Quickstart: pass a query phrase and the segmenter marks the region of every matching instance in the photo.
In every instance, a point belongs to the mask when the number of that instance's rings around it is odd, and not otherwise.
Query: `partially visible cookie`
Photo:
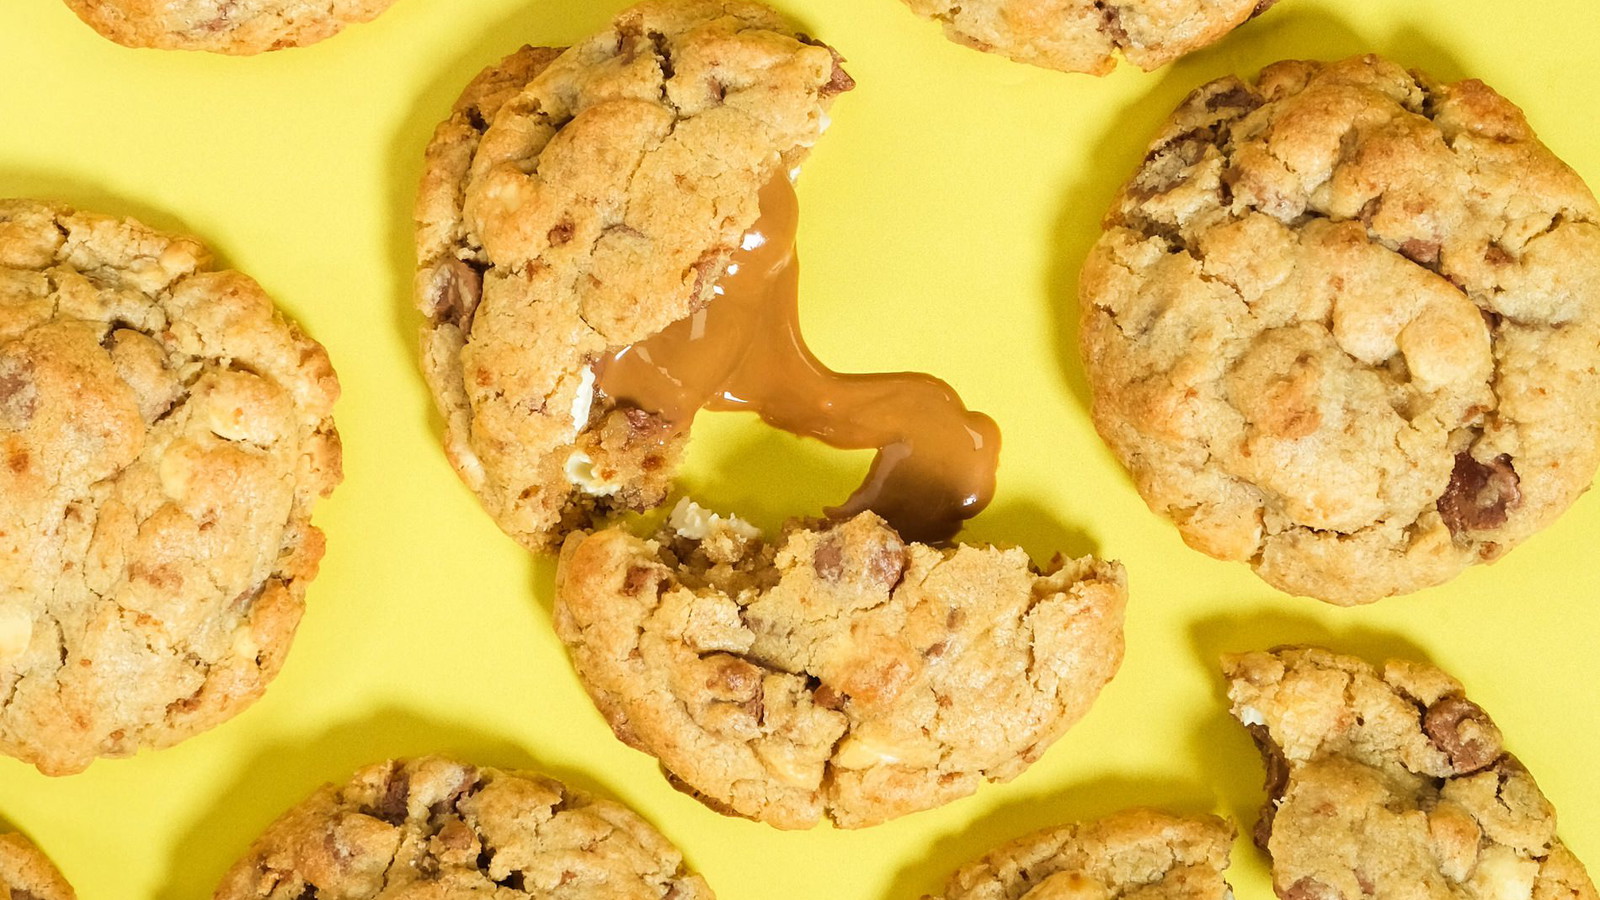
[[[174,743],[233,716],[259,696],[283,663],[323,550],[323,534],[310,524],[311,508],[339,482],[341,453],[330,413],[339,388],[325,350],[282,316],[257,283],[237,272],[213,270],[203,246],[132,222],[29,201],[0,201],[0,697],[0,749],[54,775],[77,772],[96,759]]]
[[[1274,5],[1275,0],[1097,0],[905,0],[915,12],[942,23],[947,37],[959,43],[1045,68],[1102,75],[1112,71],[1119,55],[1148,72],[1217,41],[1235,28]]]
[[[662,417],[595,395],[592,364],[604,351],[636,343],[706,304],[745,232],[757,220],[761,186],[797,165],[821,134],[831,98],[851,86],[832,51],[805,38],[772,9],[742,0],[652,0],[620,13],[608,29],[564,52],[524,49],[474,80],[430,145],[417,206],[417,302],[426,319],[422,332],[423,370],[445,420],[446,455],[503,530],[532,550],[554,550],[565,534],[612,510],[652,508],[664,501],[683,440]]]
[[[554,618],[580,677],[619,739],[660,759],[670,778],[717,810],[788,828],[810,827],[826,817],[841,827],[862,827],[966,796],[986,780],[1007,780],[1023,771],[1086,710],[1121,662],[1125,577],[1120,565],[1085,558],[1035,570],[1022,550],[967,546],[944,549],[904,542],[871,512],[842,522],[792,523],[774,544],[765,543],[751,526],[682,503],[656,540],[645,540],[616,529],[571,536],[560,554]]]
[[[1377,669],[1361,660],[1314,648],[1284,648],[1224,658],[1233,715],[1251,731],[1266,761],[1269,798],[1255,832],[1257,843],[1272,856],[1274,889],[1285,900],[1339,900],[1411,898],[1418,900],[1596,900],[1597,892],[1582,866],[1557,837],[1555,810],[1520,763],[1503,749],[1502,736],[1486,712],[1467,698],[1459,682],[1430,665],[1394,660]]]
[[[1048,828],[1010,842],[954,872],[941,895],[923,900],[1198,900],[1231,900],[1231,891],[1224,878],[1234,834],[1231,824],[1214,816],[1186,818],[1148,809],[1129,809],[1092,822]]]
[[[700,876],[687,872],[680,852],[637,814],[613,801],[589,797],[539,775],[480,768],[437,757],[375,764],[359,771],[347,785],[326,785],[275,822],[225,876],[213,900],[301,900],[316,897],[344,900],[446,900],[473,897],[513,900],[524,897],[603,900],[710,900],[714,895]]]
[[[76,894],[51,861],[27,838],[17,833],[0,834],[0,900],[75,900]]]
[[[65,0],[68,6],[86,23],[109,39],[128,47],[209,51],[224,54],[245,55],[311,44],[334,35],[348,25],[369,21],[388,8],[394,0]]]
[[[1266,68],[1254,84],[1230,76],[1196,89],[1161,130],[1139,170],[1119,194],[1081,274],[1082,342],[1096,425],[1152,509],[1176,522],[1186,543],[1218,558],[1244,561],[1279,589],[1342,604],[1366,602],[1443,583],[1471,564],[1495,560],[1556,518],[1590,485],[1600,455],[1600,207],[1581,179],[1537,140],[1518,109],[1478,81],[1444,84],[1370,55],[1334,63],[1285,62]]]

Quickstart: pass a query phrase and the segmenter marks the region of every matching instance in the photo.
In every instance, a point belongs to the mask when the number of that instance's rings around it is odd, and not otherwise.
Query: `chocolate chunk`
[[[470,331],[473,316],[481,298],[482,279],[479,271],[460,259],[450,258],[435,268],[428,296],[427,314],[432,321],[455,324],[463,331]]]
[[[829,98],[852,90],[856,85],[854,79],[845,72],[842,65],[845,61],[837,50],[823,42],[807,35],[802,34],[797,36],[800,41],[808,45],[823,47],[829,50],[833,61],[833,67],[829,81],[818,91],[823,98]]]
[[[1519,508],[1522,500],[1519,487],[1519,479],[1509,456],[1503,454],[1488,463],[1480,462],[1466,452],[1458,453],[1446,491],[1437,502],[1438,512],[1453,535],[1499,528],[1507,522],[1509,511]]]
[[[1102,21],[1100,29],[1112,42],[1116,47],[1129,47],[1130,39],[1121,21],[1119,8],[1101,0],[1096,0],[1094,5],[1102,14]]]
[[[905,545],[897,539],[878,548],[873,552],[868,561],[868,573],[872,580],[891,592],[899,583],[906,566]]]
[[[1306,877],[1298,880],[1287,889],[1280,889],[1276,891],[1283,900],[1343,900],[1343,895],[1335,889],[1323,883],[1312,878]]]
[[[1263,106],[1264,100],[1246,85],[1242,83],[1237,83],[1224,90],[1210,95],[1205,102],[1205,108],[1209,111],[1215,111],[1221,108],[1238,109],[1249,111]]]
[[[575,224],[569,220],[565,220],[550,229],[547,235],[547,240],[551,246],[561,246],[570,242],[575,234]]]
[[[1409,239],[1402,244],[1399,249],[1400,253],[1415,262],[1425,267],[1432,267],[1438,263],[1441,251],[1441,244],[1436,241],[1427,241],[1419,239]]]
[[[408,816],[409,773],[402,768],[395,768],[376,807],[362,810],[364,813],[392,825],[398,826],[404,823]]]
[[[1253,18],[1262,14],[1274,6],[1279,0],[1260,0],[1248,18]]]
[[[843,562],[842,549],[838,540],[826,540],[817,546],[813,554],[813,567],[819,577],[828,582],[838,582],[843,574]]]
[[[1268,843],[1277,806],[1287,787],[1289,779],[1289,766],[1281,749],[1271,737],[1269,729],[1264,724],[1252,724],[1246,726],[1262,757],[1265,769],[1265,789],[1268,796],[1253,833],[1254,842],[1263,852],[1268,852]]]
[[[1500,732],[1483,709],[1462,696],[1446,696],[1428,707],[1423,716],[1422,727],[1434,745],[1447,756],[1453,769],[1459,774],[1468,774],[1479,771],[1491,765],[1500,757],[1502,749]]]

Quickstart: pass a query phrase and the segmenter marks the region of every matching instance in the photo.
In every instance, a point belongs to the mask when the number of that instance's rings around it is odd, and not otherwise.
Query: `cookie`
[[[51,861],[28,839],[17,833],[0,834],[0,900],[75,900],[76,894]]]
[[[282,317],[258,284],[239,272],[213,269],[201,244],[122,220],[29,201],[0,201],[0,697],[0,749],[54,775],[80,771],[96,758],[173,744],[233,716],[258,697],[282,665],[323,550],[323,535],[308,522],[312,505],[340,480],[340,447],[330,414],[339,387],[323,348]]]
[[[1125,0],[1115,4],[1101,0],[904,0],[916,13],[941,23],[948,38],[958,43],[1049,69],[1103,75],[1113,70],[1119,55],[1148,72],[1217,41],[1243,23],[1273,6],[1278,0]]]
[[[332,36],[350,24],[370,21],[386,9],[394,0],[64,0],[73,12],[100,34],[127,47],[207,51],[233,55],[246,55],[312,44]]]
[[[1234,832],[1228,823],[1216,817],[1179,817],[1148,809],[1130,809],[1087,823],[1048,828],[1010,842],[955,871],[940,895],[923,900],[1110,900],[1115,897],[1142,900],[1227,900],[1233,895],[1224,879]]]
[[[968,795],[986,780],[1006,781],[1024,770],[1085,711],[1121,662],[1125,575],[1116,563],[1059,559],[1040,573],[1021,550],[966,546],[945,549],[905,542],[871,512],[841,522],[793,523],[771,544],[745,522],[713,515],[685,501],[654,540],[641,539],[616,528],[568,538],[558,563],[554,622],[584,685],[619,739],[658,758],[669,778],[719,812],[765,821],[780,828],[808,828],[826,817],[842,828],[864,827]]]
[[[1274,889],[1284,900],[1332,900],[1336,898],[1557,898],[1595,900],[1597,893],[1581,865],[1557,837],[1555,811],[1526,770],[1503,747],[1501,734],[1485,711],[1467,699],[1459,682],[1434,667],[1407,661],[1390,661],[1380,668],[1318,648],[1284,648],[1224,658],[1233,715],[1251,731],[1266,761],[1268,798],[1255,834],[1257,843],[1272,856]]]
[[[1341,604],[1362,603],[1443,583],[1474,563],[1493,561],[1556,518],[1589,485],[1600,457],[1600,231],[1595,200],[1580,178],[1537,140],[1518,109],[1478,81],[1444,84],[1369,55],[1334,63],[1286,62],[1268,67],[1254,83],[1226,77],[1195,90],[1161,130],[1139,170],[1118,196],[1081,274],[1082,349],[1093,394],[1093,421],[1152,509],[1176,522],[1186,543],[1217,558],[1246,562],[1281,590]]]
[[[213,900],[299,900],[308,896],[352,900],[431,900],[435,898],[568,898],[572,900],[711,900],[714,895],[701,877],[687,872],[680,852],[637,814],[616,802],[586,796],[540,775],[476,767],[437,757],[380,763],[360,770],[346,786],[327,785],[276,821],[225,876]]]
[[[504,531],[532,550],[554,550],[564,534],[612,511],[648,509],[664,502],[685,437],[659,415],[595,394],[593,363],[606,350],[631,345],[690,315],[709,300],[745,232],[758,219],[760,188],[796,165],[822,132],[830,99],[851,85],[831,50],[800,37],[779,15],[762,6],[737,0],[656,0],[619,13],[611,27],[561,54],[528,48],[477,78],[430,143],[416,209],[423,368],[444,420],[447,456]]]

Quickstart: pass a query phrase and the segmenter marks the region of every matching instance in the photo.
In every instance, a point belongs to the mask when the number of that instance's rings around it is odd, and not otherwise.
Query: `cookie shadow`
[[[1091,393],[1081,360],[1078,285],[1083,263],[1102,230],[1102,217],[1121,187],[1142,161],[1157,130],[1190,92],[1211,81],[1231,74],[1250,79],[1271,63],[1298,58],[1334,60],[1375,51],[1408,68],[1420,68],[1438,79],[1454,81],[1463,77],[1458,60],[1420,25],[1407,24],[1382,41],[1361,33],[1349,22],[1321,10],[1286,4],[1245,25],[1221,42],[1188,55],[1167,67],[1153,88],[1124,107],[1093,147],[1094,172],[1074,183],[1067,191],[1054,231],[1055,265],[1050,275],[1049,294],[1055,306],[1057,364],[1077,403],[1088,411]]]
[[[305,740],[285,739],[261,750],[242,765],[229,788],[216,794],[220,799],[191,824],[169,864],[167,878],[155,894],[156,900],[188,900],[209,896],[231,865],[244,856],[252,842],[277,818],[326,783],[345,783],[359,768],[391,758],[441,754],[477,765],[539,771],[587,793],[614,798],[617,794],[584,773],[542,764],[511,740],[404,709],[389,707]]]
[[[1045,564],[1058,554],[1070,558],[1100,555],[1100,544],[1087,529],[1067,524],[1046,507],[1031,500],[1009,502],[991,507],[970,521],[958,537],[960,541],[1021,547],[1036,564]]]
[[[1209,777],[1219,799],[1244,835],[1250,833],[1266,798],[1262,760],[1246,729],[1229,714],[1229,704],[1219,662],[1223,654],[1267,649],[1286,645],[1317,645],[1378,664],[1388,659],[1400,658],[1432,664],[1431,656],[1423,648],[1402,635],[1363,625],[1330,625],[1306,615],[1270,609],[1238,614],[1221,614],[1198,620],[1189,627],[1190,643],[1200,664],[1212,674],[1209,710],[1192,733],[1192,751]]]
[[[626,0],[591,0],[581,4],[525,4],[487,29],[430,80],[414,100],[411,111],[390,139],[387,189],[389,226],[386,241],[391,269],[397,274],[390,322],[400,340],[412,350],[416,373],[422,372],[417,333],[423,322],[413,303],[411,272],[416,268],[413,209],[424,166],[424,152],[437,126],[449,116],[452,106],[470,81],[485,69],[527,44],[538,46],[567,46],[600,29],[615,13],[631,4]],[[445,425],[434,404],[428,402],[424,414],[434,435],[442,440]]]
[[[99,184],[61,176],[50,172],[8,166],[0,168],[0,198],[25,198],[68,206],[78,211],[134,219],[153,229],[170,234],[191,236],[200,241],[210,253],[215,268],[222,269],[236,268],[231,260],[210,237],[198,233],[178,216],[167,209],[129,198]]]
[[[971,821],[964,828],[934,840],[918,860],[900,869],[893,878],[883,900],[912,900],[938,893],[956,870],[1005,843],[1044,829],[1093,820],[1130,807],[1151,807],[1177,814],[1210,814],[1216,802],[1203,787],[1179,781],[1119,774],[1099,777],[1070,788],[1013,800]]]

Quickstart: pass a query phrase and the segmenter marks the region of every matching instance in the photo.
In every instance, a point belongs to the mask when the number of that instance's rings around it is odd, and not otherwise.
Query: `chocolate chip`
[[[828,582],[838,582],[843,574],[843,559],[842,548],[838,540],[831,539],[824,541],[817,546],[813,554],[813,567],[819,577]]]
[[[637,596],[651,582],[653,573],[651,569],[639,566],[632,566],[627,571],[623,579],[622,590],[625,595],[630,597]]]
[[[575,233],[575,224],[570,220],[565,220],[549,230],[547,237],[549,244],[554,247],[565,245],[571,241]]]
[[[1484,257],[1486,262],[1491,265],[1497,267],[1506,265],[1515,262],[1514,257],[1503,248],[1497,244],[1492,243],[1487,246]]]
[[[891,591],[898,585],[906,567],[905,545],[896,538],[892,543],[879,547],[871,556],[867,562],[868,574],[878,584]]]
[[[1432,267],[1438,263],[1441,251],[1441,244],[1436,241],[1427,241],[1419,239],[1409,239],[1402,244],[1399,249],[1400,253],[1415,262],[1425,267]]]
[[[821,41],[804,34],[796,36],[804,44],[827,48],[832,56],[833,67],[830,77],[830,81],[821,87],[819,93],[824,99],[832,97],[854,89],[856,83],[853,78],[846,73],[841,65],[846,61],[833,47]]]
[[[819,685],[814,691],[813,700],[817,706],[832,710],[841,710],[845,703],[845,696],[829,685],[824,683]]]
[[[1274,6],[1279,0],[1260,0],[1248,18],[1253,18],[1262,14]]]
[[[23,357],[3,356],[0,360],[0,418],[21,426],[31,421],[37,411],[37,389],[32,378],[33,366],[31,361]]]
[[[1094,7],[1103,13],[1100,29],[1112,42],[1115,46],[1126,47],[1130,45],[1130,38],[1121,22],[1119,8],[1102,0],[1096,0]]]
[[[1281,749],[1271,737],[1269,729],[1264,724],[1252,724],[1246,726],[1262,757],[1265,769],[1265,789],[1269,798],[1264,805],[1253,834],[1256,845],[1264,852],[1268,852],[1268,843],[1277,806],[1287,787],[1289,779],[1289,766]]]
[[[1247,86],[1241,83],[1210,95],[1205,102],[1205,108],[1209,111],[1215,111],[1221,108],[1240,109],[1248,111],[1256,109],[1263,105],[1264,100]]]
[[[1447,696],[1430,705],[1423,715],[1422,727],[1434,746],[1446,755],[1454,771],[1464,775],[1479,771],[1493,764],[1501,755],[1501,734],[1483,709],[1462,696]]]
[[[1438,500],[1437,507],[1442,519],[1453,535],[1498,528],[1507,523],[1509,512],[1521,506],[1520,481],[1509,456],[1503,454],[1488,463],[1480,462],[1466,452],[1458,453],[1446,491]]]
[[[408,815],[409,774],[404,768],[398,768],[391,774],[382,796],[375,807],[363,810],[364,813],[392,825],[399,826],[405,822]]]
[[[1305,877],[1294,882],[1288,889],[1276,891],[1283,900],[1343,900],[1343,895],[1335,889],[1313,878]]]
[[[429,291],[427,314],[433,322],[453,324],[465,331],[470,331],[472,320],[481,298],[482,277],[479,271],[460,259],[450,258],[435,268],[432,283]]]

